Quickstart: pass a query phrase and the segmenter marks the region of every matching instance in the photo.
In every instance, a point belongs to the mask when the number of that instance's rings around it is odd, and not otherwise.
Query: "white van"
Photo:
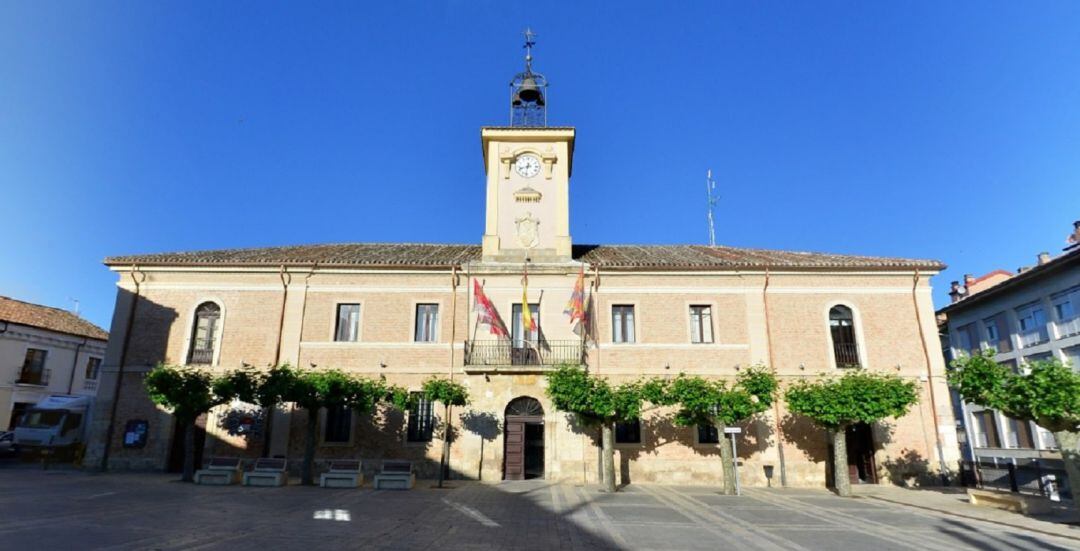
[[[59,448],[72,446],[85,441],[85,431],[88,424],[88,416],[93,398],[89,396],[59,395],[50,395],[40,402],[27,409],[18,422],[15,429],[15,442],[22,449],[30,450],[41,447]]]

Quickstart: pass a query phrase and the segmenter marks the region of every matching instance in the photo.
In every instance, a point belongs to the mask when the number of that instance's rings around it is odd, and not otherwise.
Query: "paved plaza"
[[[596,488],[534,481],[494,484],[453,482],[454,489],[436,490],[423,480],[414,491],[334,490],[296,486],[277,488],[211,487],[178,483],[172,474],[87,474],[75,471],[18,469],[0,469],[0,547],[7,549],[260,549],[474,549],[871,549],[877,551],[909,549],[952,551],[963,549],[1080,549],[1080,540],[1022,532],[1013,527],[900,505],[869,497],[839,498],[823,490],[750,489],[741,498],[718,495],[717,488],[632,485],[613,495],[599,493]]]

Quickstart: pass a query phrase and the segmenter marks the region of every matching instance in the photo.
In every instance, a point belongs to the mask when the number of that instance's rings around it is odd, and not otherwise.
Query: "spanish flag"
[[[527,292],[528,275],[527,274],[527,264],[522,281],[523,285],[522,304],[522,325],[525,330],[531,333],[537,331],[537,327],[532,317],[531,310],[528,299]]]

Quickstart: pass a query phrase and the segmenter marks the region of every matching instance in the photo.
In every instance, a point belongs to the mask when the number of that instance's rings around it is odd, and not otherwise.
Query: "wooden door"
[[[525,476],[525,422],[507,420],[505,425],[504,446],[504,480],[524,480]]]
[[[184,434],[183,427],[178,424],[174,424],[174,430],[167,471],[171,473],[177,473],[183,471],[184,457]],[[195,470],[202,469],[203,453],[206,437],[206,415],[202,414],[197,420],[194,428]]]
[[[859,423],[848,427],[845,437],[846,441],[849,478],[852,484],[876,484],[876,471],[874,461],[874,455],[872,429],[869,424]]]

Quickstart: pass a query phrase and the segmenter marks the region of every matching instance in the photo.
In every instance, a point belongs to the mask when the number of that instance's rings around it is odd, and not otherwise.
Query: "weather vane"
[[[531,70],[531,64],[532,58],[531,53],[531,49],[535,44],[535,38],[537,35],[527,27],[523,34],[525,38],[525,43],[524,47],[526,50],[526,62],[527,70]]]

